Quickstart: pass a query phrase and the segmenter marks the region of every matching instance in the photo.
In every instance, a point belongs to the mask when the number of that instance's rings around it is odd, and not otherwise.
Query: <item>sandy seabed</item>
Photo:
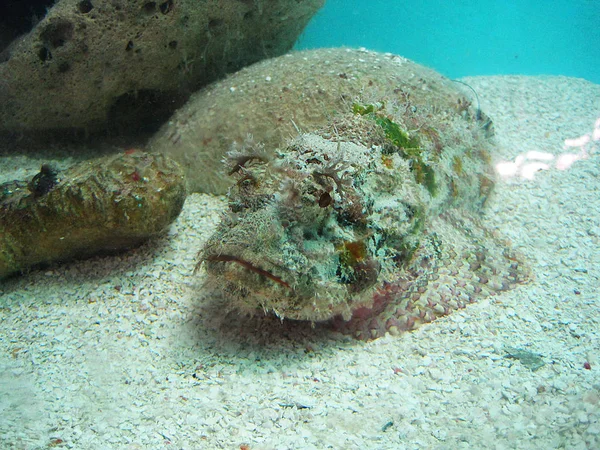
[[[70,263],[0,282],[0,448],[5,449],[241,449],[599,449],[600,437],[600,141],[566,149],[563,141],[591,134],[600,115],[600,86],[574,78],[500,76],[464,78],[479,94],[482,109],[494,120],[498,150],[495,158],[503,174],[485,212],[485,225],[506,235],[527,258],[536,277],[531,283],[485,300],[410,333],[365,343],[305,324],[241,318],[224,310],[202,290],[203,274],[193,275],[197,251],[216,227],[225,199],[192,194],[167,236],[126,254]],[[1,159],[2,179],[31,177],[39,169],[40,159],[12,156]],[[506,358],[511,347],[541,355],[545,365],[534,372],[525,360]]]

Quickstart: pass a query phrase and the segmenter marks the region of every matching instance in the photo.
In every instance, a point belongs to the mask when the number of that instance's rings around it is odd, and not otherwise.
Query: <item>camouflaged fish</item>
[[[329,321],[339,330],[365,340],[412,329],[485,296],[508,289],[527,279],[528,273],[522,261],[503,240],[481,226],[476,218],[493,187],[493,173],[490,163],[490,120],[479,111],[472,111],[469,104],[456,108],[414,108],[408,103],[395,105],[355,103],[323,129],[301,135],[274,153],[251,141],[229,153],[227,160],[230,174],[238,179],[229,192],[229,211],[198,256],[207,271],[207,287],[220,291],[232,308],[248,314],[269,313],[281,318],[317,322]]]

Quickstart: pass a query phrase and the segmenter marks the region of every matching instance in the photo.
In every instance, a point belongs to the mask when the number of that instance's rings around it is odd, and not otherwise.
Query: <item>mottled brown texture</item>
[[[90,256],[103,252],[111,252],[133,247],[161,232],[179,215],[185,199],[185,185],[182,171],[178,164],[162,155],[133,151],[80,163],[64,171],[55,173],[46,167],[29,182],[13,182],[0,185],[0,278],[18,272],[23,271],[34,265]]]

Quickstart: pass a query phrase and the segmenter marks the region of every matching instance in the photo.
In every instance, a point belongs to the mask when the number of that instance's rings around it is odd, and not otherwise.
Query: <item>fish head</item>
[[[358,304],[370,301],[374,287],[379,281],[381,270],[378,254],[379,245],[372,223],[372,199],[359,187],[367,174],[371,156],[365,147],[350,143],[344,143],[345,152],[339,144],[313,135],[304,135],[289,146],[284,153],[267,162],[258,157],[253,164],[240,168],[237,182],[229,192],[229,212],[201,252],[200,259],[206,269],[209,283],[220,290],[238,310],[251,313],[262,310],[280,317],[300,320],[323,321],[338,315],[348,317]],[[348,152],[354,153],[352,157],[345,157]]]

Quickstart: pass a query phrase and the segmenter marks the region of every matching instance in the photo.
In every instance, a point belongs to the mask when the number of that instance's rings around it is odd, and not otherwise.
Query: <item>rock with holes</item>
[[[127,131],[126,127],[142,128],[149,121],[165,117],[192,91],[223,75],[266,57],[279,55],[289,50],[310,18],[323,4],[325,0],[210,0],[206,1],[184,0],[50,0],[46,2],[9,2],[0,11],[0,131],[38,130],[76,128],[92,131],[112,127]]]
[[[446,98],[459,95],[448,86],[437,92],[433,89],[417,107],[407,95],[394,102],[348,102],[346,109],[317,131],[302,134],[276,151],[250,140],[228,153],[228,172],[237,179],[229,193],[229,213],[198,255],[207,273],[206,287],[225,299],[229,307],[247,314],[273,314],[281,318],[326,323],[364,340],[412,329],[485,296],[508,289],[529,278],[524,263],[503,239],[481,226],[477,218],[493,185],[493,172],[490,166],[491,142],[476,110],[468,106],[460,108]],[[431,86],[432,80],[422,80],[422,84]]]

